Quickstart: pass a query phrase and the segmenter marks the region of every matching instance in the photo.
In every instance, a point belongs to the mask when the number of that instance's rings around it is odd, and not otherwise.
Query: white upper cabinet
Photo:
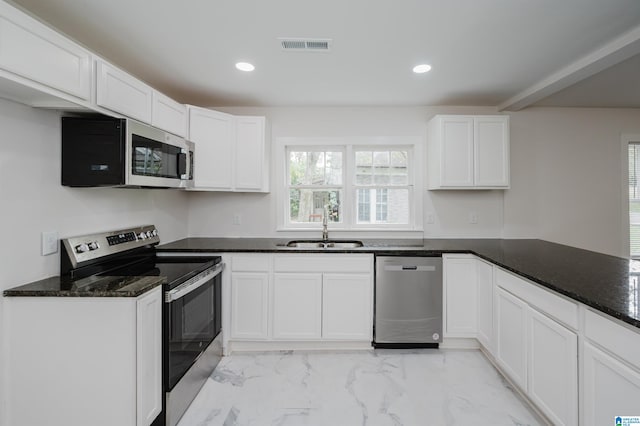
[[[28,80],[43,85],[85,101],[90,99],[91,95],[92,57],[91,53],[77,44],[19,10],[4,2],[0,2],[0,69],[12,74],[0,74],[2,76],[29,86]],[[38,90],[37,84],[33,86]]]
[[[156,127],[179,136],[185,137],[187,133],[187,106],[179,103],[165,95],[153,89],[152,98],[152,118],[151,122],[152,126]]]
[[[239,116],[235,118],[236,135],[235,188],[240,191],[267,191],[266,184],[267,179],[265,174],[266,170],[265,153],[265,128],[266,122],[265,117],[247,116]]]
[[[188,139],[196,144],[196,162],[194,168],[194,190],[249,192],[268,192],[268,180],[267,155],[265,139],[265,130],[266,122],[265,117],[237,116],[189,105],[189,134]]]
[[[428,154],[428,189],[505,189],[509,187],[509,116],[475,116],[437,115],[428,123]]]
[[[232,115],[203,108],[188,106],[189,120],[189,134],[188,139],[196,144],[196,150],[194,170],[194,186],[199,189],[222,190],[232,190],[233,186],[232,175],[233,171],[234,149],[232,142],[235,137],[234,130],[234,119]]]
[[[149,86],[127,73],[102,60],[98,59],[96,62],[96,104],[99,106],[143,122],[151,125],[152,117],[152,97],[153,89]]]

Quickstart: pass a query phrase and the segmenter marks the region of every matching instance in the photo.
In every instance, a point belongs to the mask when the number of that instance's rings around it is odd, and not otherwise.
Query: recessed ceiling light
[[[425,73],[431,70],[431,66],[427,64],[419,64],[421,65],[417,65],[413,68],[413,72],[418,74]]]
[[[245,62],[239,62],[235,64],[236,68],[239,70],[247,72],[253,71],[255,68],[255,66],[253,64]]]

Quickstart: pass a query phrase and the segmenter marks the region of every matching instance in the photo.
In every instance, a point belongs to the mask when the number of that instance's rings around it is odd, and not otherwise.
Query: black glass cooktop
[[[222,257],[216,256],[203,258],[179,257],[159,257],[130,265],[107,272],[99,275],[110,276],[161,276],[166,277],[166,282],[165,287],[172,288],[220,262]]]

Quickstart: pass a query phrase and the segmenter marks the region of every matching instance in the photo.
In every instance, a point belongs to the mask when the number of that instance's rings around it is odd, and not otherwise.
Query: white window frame
[[[622,211],[622,242],[623,245],[621,253],[623,253],[629,258],[640,259],[638,256],[634,257],[631,256],[630,237],[630,212],[629,208],[630,204],[629,194],[629,166],[628,149],[630,144],[635,143],[640,143],[640,134],[622,134],[621,138],[622,176],[622,188],[623,192],[622,201],[623,202]]]
[[[276,193],[276,231],[316,231],[322,228],[322,222],[296,223],[289,220],[289,158],[288,154],[289,150],[328,151],[337,151],[339,146],[343,148],[343,196],[341,209],[342,223],[329,222],[329,231],[423,231],[423,199],[423,137],[404,137],[351,137],[339,138],[335,137],[319,138],[297,137],[283,137],[275,138],[273,152],[275,160],[275,184],[271,191]],[[357,194],[355,187],[355,156],[354,147],[369,149],[381,148],[389,150],[398,150],[405,149],[409,151],[408,165],[409,171],[409,203],[409,224],[357,224],[356,212]]]
[[[345,188],[347,177],[345,172],[347,159],[345,147],[338,145],[289,145],[285,146],[284,154],[285,168],[284,195],[286,206],[284,207],[285,211],[285,227],[293,229],[315,227],[317,222],[291,222],[290,217],[290,204],[289,192],[292,187],[289,180],[290,168],[289,154],[291,151],[314,152],[342,152],[342,185],[297,185],[293,187],[304,189],[330,190],[335,189],[342,190],[342,196],[340,210],[341,222],[330,222],[332,228],[344,228],[345,219],[344,208],[344,204],[347,196],[347,192]],[[320,227],[322,222],[320,221]]]
[[[356,145],[352,145],[350,162],[348,164],[352,166],[349,171],[351,188],[352,203],[354,210],[352,229],[371,229],[380,230],[384,229],[405,230],[411,230],[415,219],[415,205],[416,201],[414,195],[416,190],[415,183],[415,159],[414,146],[408,145],[389,145],[385,144],[371,145],[358,145],[355,150]],[[357,224],[357,190],[365,188],[376,189],[409,189],[409,201],[408,224],[368,223]],[[408,181],[406,185],[355,185],[356,180],[355,151],[374,151],[377,149],[384,151],[407,151],[408,157]],[[372,212],[375,215],[375,206]],[[373,195],[372,199],[376,199]]]

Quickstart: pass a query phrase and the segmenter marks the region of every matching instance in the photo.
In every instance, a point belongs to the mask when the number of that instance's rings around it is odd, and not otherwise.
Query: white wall
[[[58,231],[60,238],[88,233],[144,224],[156,224],[163,241],[170,241],[187,236],[187,194],[178,191],[126,189],[78,189],[62,187],[60,183],[60,113],[53,111],[32,109],[9,101],[0,100],[0,238],[0,291],[59,273],[59,254],[41,256],[41,231]],[[2,372],[6,367],[0,358],[0,383],[5,383]],[[0,298],[0,317],[4,326],[2,303]],[[2,335],[0,326],[0,357],[2,357]],[[46,357],[46,347],[42,354]],[[0,413],[5,411],[0,405]]]
[[[622,183],[623,171],[626,166],[623,162],[621,136],[625,133],[640,133],[640,109],[539,108],[531,108],[511,115],[511,154],[512,188],[505,193],[505,215],[504,234],[506,238],[533,237],[618,256],[628,257],[628,250],[624,245],[624,233],[628,232],[624,208],[626,197]]]
[[[268,121],[272,140],[283,137],[345,137],[396,136],[419,137],[421,141],[426,142],[426,126],[429,119],[437,113],[486,114],[496,113],[495,109],[475,107],[407,107],[369,108],[365,107],[309,108],[229,108],[219,109],[236,115],[265,115]],[[276,232],[276,191],[280,188],[271,169],[271,194],[196,193],[191,195],[189,206],[189,235],[194,236],[242,237],[254,236],[271,237],[314,236],[308,233]],[[503,191],[491,191],[437,192],[424,190],[424,215],[435,214],[435,224],[427,224],[424,219],[424,237],[501,237],[503,224]],[[478,214],[478,224],[469,224],[468,216],[472,210]],[[240,213],[242,220],[242,225],[233,225],[233,216]],[[395,232],[393,236],[402,236]]]

